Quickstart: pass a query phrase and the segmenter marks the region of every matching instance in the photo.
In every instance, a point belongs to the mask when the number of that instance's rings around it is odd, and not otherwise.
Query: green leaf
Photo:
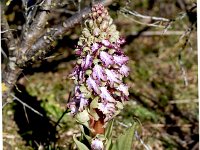
[[[79,150],[90,150],[87,148],[88,147],[84,145],[84,144],[77,140],[77,139],[74,134],[73,139],[75,142]]]
[[[97,113],[94,109],[91,109],[90,111],[90,115],[93,116],[95,121],[99,120],[99,117]]]
[[[123,104],[120,102],[118,100],[116,105],[119,109],[123,109]]]
[[[89,143],[91,143],[92,139],[90,136],[86,135],[84,130],[83,125],[80,125],[81,132],[82,132],[84,137],[88,140]]]
[[[106,144],[106,149],[104,150],[111,150],[112,144],[112,139],[111,138],[109,139],[108,140]]]
[[[83,110],[85,111],[80,112],[76,115],[76,119],[80,124],[84,124],[88,122],[90,118],[89,119],[89,115],[87,111],[88,110]]]
[[[109,123],[107,129],[106,127],[105,136],[107,139],[110,139],[112,135],[112,132],[114,120],[113,118]]]
[[[98,101],[99,97],[97,97],[99,96],[95,97],[92,101],[90,105],[90,108],[98,108],[99,104]]]
[[[89,126],[89,119],[90,121],[89,115],[87,110],[84,110],[84,111],[77,113],[75,117],[77,122],[83,125],[89,129],[90,129]]]
[[[127,150],[131,150],[132,143],[134,134],[134,131],[136,126],[135,125],[131,125],[133,126],[131,127],[127,130],[126,130],[124,134],[120,135],[117,140],[113,145],[112,149],[110,150],[123,150],[121,149]]]

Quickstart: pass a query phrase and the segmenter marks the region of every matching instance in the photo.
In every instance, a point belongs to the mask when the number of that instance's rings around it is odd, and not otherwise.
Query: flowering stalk
[[[124,53],[120,47],[125,41],[124,39],[119,36],[119,32],[117,31],[112,19],[109,15],[107,10],[102,5],[98,4],[92,7],[92,11],[88,18],[85,22],[85,26],[79,39],[77,47],[75,51],[78,56],[75,68],[73,72],[70,76],[74,81],[75,85],[75,93],[72,101],[68,103],[68,106],[79,122],[87,126],[92,132],[94,138],[91,145],[92,149],[102,149],[98,147],[103,147],[103,144],[99,140],[96,135],[100,134],[104,134],[104,129],[108,121],[118,114],[123,107],[124,100],[125,102],[129,94],[128,91],[128,86],[123,83],[123,78],[129,74],[129,69],[126,65],[128,60],[128,57],[124,55]]]

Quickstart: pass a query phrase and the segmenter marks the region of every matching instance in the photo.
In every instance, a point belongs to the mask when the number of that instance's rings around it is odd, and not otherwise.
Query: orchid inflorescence
[[[129,69],[126,65],[128,60],[128,58],[124,53],[120,47],[126,41],[119,36],[119,32],[117,31],[112,19],[109,15],[107,10],[101,4],[97,4],[92,7],[92,11],[89,16],[89,17],[85,22],[85,26],[79,39],[78,44],[75,51],[78,56],[77,62],[73,72],[70,76],[74,81],[75,85],[74,96],[68,104],[72,114],[79,117],[84,115],[84,119],[79,121],[84,123],[88,122],[88,125],[95,130],[94,123],[91,127],[92,121],[96,122],[100,121],[104,128],[107,122],[117,115],[123,107],[124,101],[126,101],[129,94],[127,85],[123,83],[123,78],[129,74]]]

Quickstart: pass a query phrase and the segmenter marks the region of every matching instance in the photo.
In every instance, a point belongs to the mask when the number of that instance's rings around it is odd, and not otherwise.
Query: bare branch
[[[188,80],[187,75],[184,64],[182,60],[182,55],[181,53],[185,48],[189,42],[189,39],[191,34],[193,30],[193,24],[189,27],[188,28],[184,34],[179,38],[179,40],[184,39],[182,38],[186,37],[185,41],[182,47],[179,51],[178,57],[178,61],[182,74],[183,79],[184,81],[184,85],[187,86],[188,86]]]
[[[24,106],[28,108],[34,112],[35,113],[41,116],[44,116],[42,114],[27,104],[25,103],[14,95],[13,94],[9,94],[15,99],[13,100],[16,100],[22,104]]]
[[[1,17],[1,28],[2,32],[0,33],[2,33],[2,37],[6,39],[5,42],[6,40],[6,44],[8,48],[10,58],[11,57],[13,57],[14,56],[16,52],[15,51],[17,42],[16,41],[14,38],[14,37],[11,31],[13,30],[11,29],[10,28],[7,21],[3,10],[4,10],[3,6],[4,7],[2,3],[1,4],[1,8],[2,12]]]
[[[186,99],[184,100],[170,100],[169,103],[172,104],[179,104],[188,103],[186,104],[191,103],[199,103],[199,100],[197,99]]]
[[[182,76],[184,80],[184,85],[187,86],[188,86],[188,79],[186,71],[183,63],[181,58],[181,54],[179,54],[179,57],[178,62],[180,66],[182,74]]]
[[[146,31],[144,32],[143,32],[139,35],[144,36],[168,36],[175,35],[179,36],[184,34],[185,31],[166,31],[164,34],[163,31]],[[135,36],[136,34],[137,36],[138,32],[132,32],[131,36],[132,35]]]
[[[87,7],[85,8],[68,19],[64,22],[58,25],[54,26],[49,30],[40,38],[37,41],[32,47],[23,54],[20,57],[17,61],[17,64],[21,67],[25,67],[27,64],[27,62],[33,62],[39,59],[43,59],[45,56],[45,54],[53,50],[53,41],[55,41],[59,39],[60,38],[62,38],[67,31],[79,23],[85,18],[86,18],[91,11],[91,7]],[[100,3],[106,6],[110,4],[111,4],[112,0],[107,0],[101,1],[103,0],[95,2],[96,3]]]
[[[133,15],[133,16],[145,19],[155,20],[156,21],[160,21],[169,22],[170,20],[170,19],[159,17],[152,16],[148,16],[140,14],[139,13],[135,11],[131,11],[125,8],[122,8],[119,10],[123,13]]]
[[[22,69],[18,68],[15,64],[15,60],[10,60],[10,58],[5,68],[2,72],[2,83],[4,83],[6,87],[7,90],[2,92],[3,106],[5,102],[6,104],[6,100],[10,94],[11,91],[16,82],[18,77],[21,73]]]
[[[20,46],[19,54],[20,52],[25,53],[34,43],[43,33],[44,32],[44,28],[47,22],[49,17],[49,13],[47,11],[48,9],[49,11],[52,5],[52,1],[54,0],[47,0],[42,3],[41,8],[45,10],[43,11],[38,11],[38,13],[36,17],[30,27],[27,32],[25,31],[27,27],[26,25],[25,28],[22,33],[22,38],[23,40]]]
[[[144,143],[144,142],[139,135],[137,131],[133,132],[136,134],[134,134],[136,139],[144,146],[145,150],[152,150],[152,147],[151,149],[150,145]]]
[[[139,24],[147,26],[152,27],[165,28],[165,26],[160,25],[156,25],[160,22],[151,23],[147,23],[139,21],[133,18],[130,18],[127,14],[120,12],[121,13],[126,17],[130,19],[134,22]]]

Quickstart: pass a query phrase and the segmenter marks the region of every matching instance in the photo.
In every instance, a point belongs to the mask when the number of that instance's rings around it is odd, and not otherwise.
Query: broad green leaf
[[[105,136],[108,140],[109,139],[111,138],[113,126],[114,120],[113,118],[109,123],[107,129],[106,127]]]
[[[99,116],[98,115],[94,109],[91,109],[90,111],[90,115],[94,117],[94,120],[97,120],[95,121],[99,120]]]
[[[84,144],[77,140],[77,139],[74,134],[73,139],[75,142],[79,150],[90,150],[87,148],[88,147],[84,145]]]
[[[78,121],[79,123],[85,125],[88,129],[89,127],[89,126],[88,122],[90,118],[89,119],[89,115],[87,111],[87,110],[82,111],[84,112],[79,112],[76,116],[77,123]]]
[[[133,141],[134,131],[136,126],[135,125],[131,125],[133,126],[131,127],[127,130],[126,130],[124,134],[120,135],[117,139],[117,140],[113,145],[112,149],[110,150],[131,150],[132,142]]]
[[[109,139],[108,140],[106,144],[106,149],[104,150],[111,150],[112,144],[112,139],[111,138]]]
[[[80,128],[82,132],[84,137],[88,140],[89,144],[92,140],[92,138],[90,136],[86,135],[84,130],[83,125],[80,125]]]
[[[83,93],[87,93],[88,91],[86,87],[84,86],[86,85],[81,85],[80,87],[80,91]]]

